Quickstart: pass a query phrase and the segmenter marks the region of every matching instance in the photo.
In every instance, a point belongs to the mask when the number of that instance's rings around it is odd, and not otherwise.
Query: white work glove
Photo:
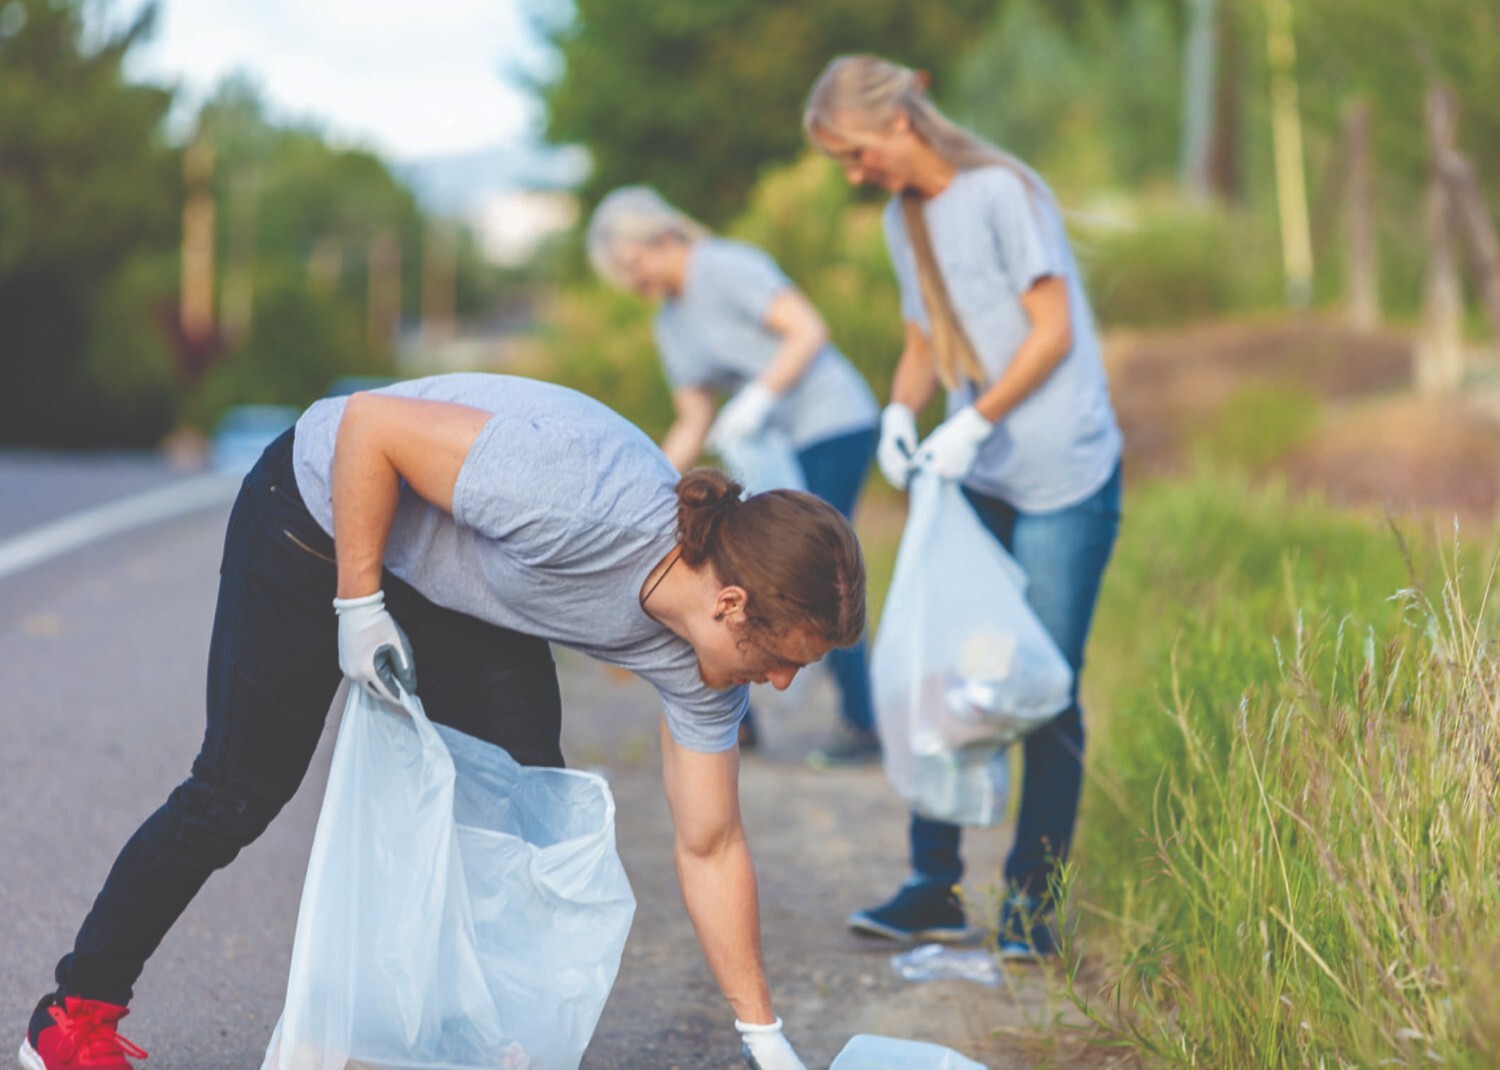
[[[949,418],[930,434],[917,451],[917,465],[930,469],[941,478],[953,480],[962,479],[972,468],[982,444],[992,432],[995,424],[984,418],[971,404]]]
[[[773,1024],[759,1025],[749,1024],[736,1020],[735,1025],[742,1038],[742,1053],[748,1066],[754,1070],[806,1070],[805,1066],[784,1036],[782,1019],[777,1018]]]
[[[877,462],[884,477],[894,487],[904,490],[911,476],[918,445],[918,438],[914,412],[907,406],[899,403],[891,403],[882,411],[880,440],[877,450]]]
[[[335,598],[333,604],[339,619],[339,664],[345,675],[377,696],[400,703],[398,685],[409,694],[415,694],[416,681],[411,648],[406,636],[385,608],[383,590],[357,598]]]
[[[777,394],[758,380],[752,380],[722,407],[708,434],[707,443],[712,449],[718,449],[728,442],[754,437],[762,431],[778,398]]]

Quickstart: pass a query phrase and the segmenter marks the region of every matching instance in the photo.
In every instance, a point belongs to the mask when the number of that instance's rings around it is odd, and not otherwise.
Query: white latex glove
[[[758,380],[752,380],[722,407],[708,434],[707,443],[711,448],[717,449],[728,441],[750,438],[759,434],[764,427],[778,398],[775,392]]]
[[[884,478],[897,489],[905,489],[911,475],[918,446],[918,438],[914,412],[909,407],[899,403],[891,403],[882,411],[880,440],[877,450],[877,461]]]
[[[415,694],[416,681],[411,648],[406,636],[385,608],[383,590],[369,595],[350,599],[336,598],[333,603],[339,619],[339,664],[345,675],[377,696],[399,703],[398,685],[408,693]]]
[[[736,1020],[735,1025],[742,1038],[742,1053],[748,1066],[754,1070],[806,1070],[805,1066],[784,1036],[782,1019],[777,1018],[773,1024],[759,1025],[749,1024]]]
[[[971,404],[949,418],[930,434],[917,451],[917,464],[928,468],[941,478],[955,480],[963,478],[973,466],[981,445],[991,433],[995,424],[984,418]]]

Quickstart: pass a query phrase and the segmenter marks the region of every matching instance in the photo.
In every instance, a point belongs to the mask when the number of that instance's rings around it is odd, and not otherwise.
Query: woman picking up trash
[[[906,338],[885,411],[877,457],[886,479],[903,488],[917,465],[960,484],[986,527],[1027,573],[1027,601],[1074,670],[1073,704],[1024,741],[1024,780],[1014,842],[1004,867],[1007,891],[999,917],[1000,951],[1015,958],[1053,954],[1056,934],[1049,883],[1072,838],[1081,783],[1084,734],[1076,688],[1095,602],[1119,524],[1121,438],[1110,403],[1092,314],[1053,195],[1035,171],[946,119],[926,96],[926,75],[872,56],[850,56],[830,62],[810,92],[803,123],[808,140],[839,163],[850,183],[875,185],[891,193],[884,219],[888,247],[899,285]],[[853,914],[849,925],[859,932],[902,940],[956,940],[966,935],[965,913],[955,890],[962,876],[959,827],[913,815],[910,827],[912,878],[885,904]],[[941,383],[947,392],[947,419],[919,445],[915,420]]]
[[[751,245],[714,236],[647,187],[629,186],[610,192],[594,211],[588,230],[589,258],[606,281],[659,303],[654,326],[660,356],[671,386],[676,417],[661,446],[678,470],[689,469],[705,446],[718,449],[738,439],[756,439],[773,429],[784,434],[793,448],[807,489],[850,518],[873,457],[879,409],[871,390],[847,359],[832,345],[820,314],[767,254]],[[816,764],[843,764],[878,760],[864,643],[829,655],[841,695],[839,731],[831,742],[811,755]],[[753,739],[753,722],[746,719],[741,740]],[[719,409],[719,394],[730,399]]]
[[[383,697],[418,688],[430,718],[504,748],[523,765],[561,766],[559,686],[548,643],[560,643],[642,675],[661,695],[664,783],[676,831],[675,856],[682,894],[708,962],[735,1014],[747,1057],[764,1070],[802,1070],[772,1008],[762,961],[755,876],[739,813],[737,731],[750,681],[786,687],[802,667],[863,636],[865,575],[855,534],[839,512],[811,495],[781,490],[741,499],[739,486],[712,469],[679,475],[648,437],[603,405],[559,386],[509,376],[444,375],[317,403],[265,452],[244,483],[229,520],[209,659],[207,733],[190,775],[126,843],[30,1025],[20,1056],[25,1070],[130,1070],[126,1056],[145,1056],[115,1031],[146,962],[208,877],[259,836],[295,792],[309,766],[342,674]]]

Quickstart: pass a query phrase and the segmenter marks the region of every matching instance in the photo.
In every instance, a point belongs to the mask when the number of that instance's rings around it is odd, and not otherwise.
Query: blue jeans
[[[210,875],[257,838],[297,790],[313,757],[340,679],[335,612],[336,571],[333,542],[308,512],[295,485],[290,431],[272,444],[246,478],[228,522],[209,657],[206,736],[189,776],[140,827],[119,854],[69,954],[57,964],[59,992],[119,1004],[127,1003],[144,964]],[[382,578],[388,609],[409,636],[425,709],[432,719],[502,746],[523,764],[560,766],[560,698],[549,644],[437,606],[388,572]]]
[[[851,519],[858,494],[864,483],[874,456],[877,434],[874,427],[816,442],[799,452],[798,458],[809,491],[834,507],[846,518]],[[840,712],[843,722],[856,729],[873,732],[874,718],[865,643],[863,639],[856,647],[832,650],[828,656],[841,696]]]
[[[967,490],[963,491],[985,526],[1001,543],[1028,575],[1027,600],[1074,670],[1073,702],[1066,710],[1023,740],[1023,782],[1014,842],[1004,868],[1006,882],[1013,890],[1044,899],[1054,867],[1065,857],[1072,837],[1081,788],[1084,733],[1078,690],[1087,639],[1100,585],[1117,533],[1121,512],[1122,477],[1119,467],[1098,491],[1075,505],[1047,513],[1023,513],[1003,501]],[[963,879],[959,826],[913,815],[910,828],[911,862],[917,875],[949,886]]]

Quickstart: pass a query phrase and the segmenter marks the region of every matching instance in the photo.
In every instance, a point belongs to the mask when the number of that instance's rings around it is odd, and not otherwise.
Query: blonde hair
[[[642,185],[618,187],[603,198],[592,214],[587,231],[587,251],[591,264],[605,280],[622,289],[630,288],[631,280],[618,263],[617,255],[622,246],[629,244],[650,245],[667,238],[675,238],[689,243],[710,234],[708,229],[664,200],[654,189]]]
[[[1030,195],[1048,196],[1039,179],[1021,161],[948,119],[927,97],[925,74],[871,55],[851,55],[833,59],[814,83],[804,111],[803,128],[810,143],[826,152],[822,137],[830,135],[858,144],[869,131],[888,129],[900,113],[906,115],[913,133],[947,163],[959,171],[999,165],[1019,176]],[[955,311],[938,265],[918,192],[908,189],[901,194],[901,210],[913,252],[924,306],[928,310],[936,372],[946,388],[953,390],[965,379],[982,385],[988,377]]]

